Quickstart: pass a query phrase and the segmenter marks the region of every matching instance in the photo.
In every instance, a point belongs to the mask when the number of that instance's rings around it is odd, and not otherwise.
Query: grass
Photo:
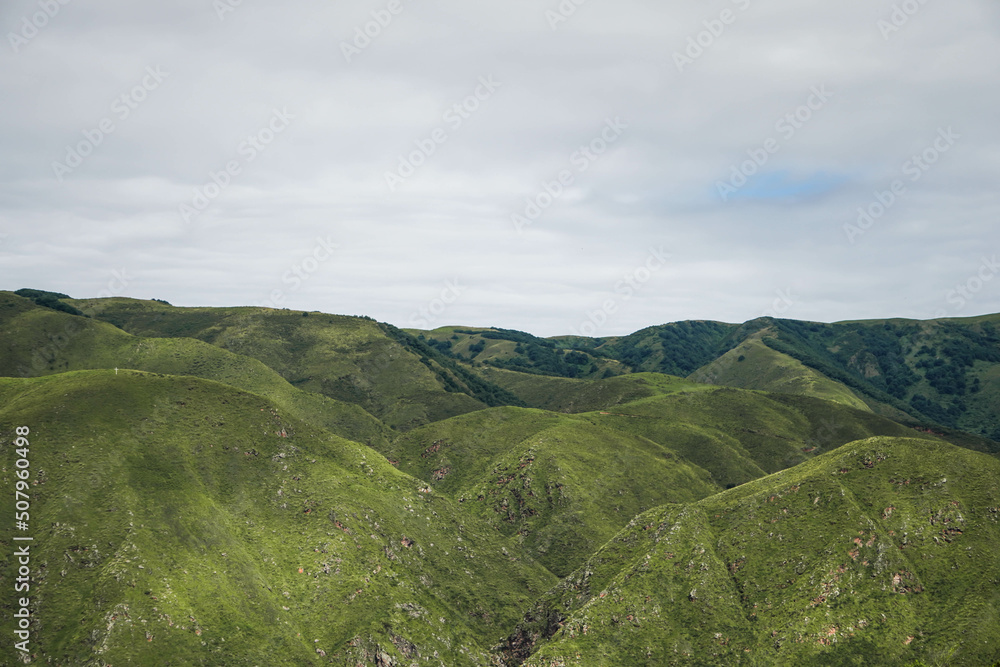
[[[304,317],[303,312],[256,308],[177,308],[160,303],[116,298],[93,301],[71,301],[80,310],[99,309],[98,317],[136,335],[152,337],[187,337],[197,339],[237,354],[259,360],[296,387],[341,401],[357,404],[393,428],[404,429],[482,408],[486,405],[466,394],[447,391],[437,373],[387,334],[371,319],[317,313]]]
[[[400,437],[386,455],[405,471],[425,480],[438,491],[457,500],[466,511],[492,524],[500,533],[516,539],[520,548],[558,575],[566,575],[638,513],[665,502],[692,501],[717,491],[707,473],[647,439],[611,431],[578,419],[548,412],[518,408],[497,408],[457,417],[419,428]]]
[[[385,442],[393,436],[389,428],[359,406],[296,388],[275,371],[256,359],[236,354],[192,338],[147,338],[130,335],[107,323],[32,306],[19,297],[0,292],[0,332],[4,353],[0,358],[0,376],[29,377],[83,369],[132,369],[171,375],[189,375],[217,381],[269,398],[291,414],[352,440],[374,445]]]
[[[510,665],[531,654],[525,665],[812,665],[909,664],[990,665],[1000,658],[1000,592],[1000,556],[994,547],[1000,536],[1000,463],[990,457],[939,442],[894,438],[874,438],[852,443],[802,465],[688,505],[670,505],[644,513],[540,601],[503,647]]]
[[[492,382],[510,391],[529,406],[558,412],[575,413],[608,408],[641,398],[684,391],[698,391],[710,389],[709,387],[679,378],[658,373],[637,373],[597,380],[585,380],[536,375],[501,369],[481,369],[480,373]]]
[[[875,415],[819,399],[698,385],[670,376],[646,374],[599,381],[581,381],[547,378],[543,386],[569,385],[564,395],[589,406],[600,399],[616,404],[607,409],[573,415],[510,407],[485,410],[426,425],[402,435],[381,452],[404,471],[426,481],[431,487],[459,501],[466,510],[494,525],[502,534],[515,537],[523,549],[559,576],[566,575],[635,515],[653,506],[673,502],[691,502],[807,460],[847,442],[872,435],[917,436],[915,431]],[[617,405],[622,395],[632,395],[629,386],[642,392],[665,392]]]
[[[39,660],[56,664],[295,665],[621,665],[718,664],[723,665],[994,664],[1000,657],[999,473],[996,442],[984,438],[1000,413],[1000,358],[995,317],[920,323],[900,320],[825,325],[764,318],[741,326],[707,322],[676,323],[610,339],[539,338],[511,330],[450,328],[410,333],[364,318],[259,308],[183,308],[135,299],[70,300],[59,293],[0,294],[0,417],[4,493],[12,497],[13,427],[31,425],[34,636]],[[12,541],[6,532],[0,566],[11,572]],[[0,599],[9,634],[13,598]],[[913,406],[947,417],[944,427]]]
[[[278,665],[328,664],[316,649],[341,663],[363,660],[364,652],[382,652],[400,661],[415,650],[454,665],[487,664],[488,637],[500,637],[535,595],[556,581],[545,569],[522,556],[503,555],[513,545],[421,482],[398,471],[369,449],[298,420],[261,397],[207,380],[128,371],[79,371],[33,379],[0,379],[0,448],[7,467],[14,461],[12,436],[15,426],[31,426],[32,513],[35,644],[39,659],[69,664]],[[10,634],[12,595],[3,599],[5,633]],[[5,572],[11,567],[12,544],[7,536],[2,557]],[[4,495],[13,496],[11,475],[4,475]]]
[[[738,485],[776,471],[797,465],[847,442],[872,435],[917,436],[913,430],[881,417],[824,400],[780,394],[715,387],[645,398],[604,411],[591,412],[581,416],[592,423],[627,434],[642,436],[666,447],[711,473],[713,481],[722,488]]]
[[[862,410],[870,410],[866,403],[855,395],[848,387],[806,366],[796,359],[767,347],[757,335],[744,341],[738,346],[691,374],[688,378],[694,381],[735,387],[816,397],[840,403]]]

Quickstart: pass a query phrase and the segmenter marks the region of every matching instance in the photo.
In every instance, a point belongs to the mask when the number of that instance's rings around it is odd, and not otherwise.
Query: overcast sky
[[[43,288],[83,298],[106,294],[165,299],[176,305],[265,305],[369,316],[401,326],[495,325],[549,336],[574,332],[609,336],[684,318],[741,322],[764,314],[819,321],[888,317],[969,316],[1000,311],[1000,122],[1000,5],[986,0],[840,0],[722,0],[678,3],[649,0],[497,0],[473,3],[438,0],[366,0],[347,3],[247,0],[6,0],[0,11],[0,289]]]

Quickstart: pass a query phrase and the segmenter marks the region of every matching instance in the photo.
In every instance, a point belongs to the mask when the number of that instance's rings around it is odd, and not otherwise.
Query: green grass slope
[[[426,481],[438,491],[458,500],[466,511],[494,525],[502,534],[515,538],[523,550],[558,575],[566,575],[638,513],[662,503],[694,501],[718,491],[706,472],[684,461],[672,451],[641,437],[611,431],[581,419],[535,410],[509,407],[485,410],[424,426],[401,436],[386,455],[403,470]]]
[[[807,397],[701,385],[699,390],[652,396],[604,410],[578,415],[594,424],[613,431],[646,438],[664,446],[711,473],[714,482],[725,489],[801,463],[850,441],[877,435],[934,437],[928,434],[922,434],[885,418],[829,401]]]
[[[100,318],[136,335],[152,337],[191,337],[261,361],[297,387],[343,401],[357,404],[392,427],[404,429],[486,407],[484,403],[463,392],[461,387],[445,388],[449,372],[428,358],[413,353],[371,319],[254,307],[232,308],[177,308],[157,302],[114,298],[110,299],[69,301],[77,308],[98,310]]]
[[[829,400],[863,410],[870,410],[866,403],[855,395],[848,387],[806,366],[798,360],[771,349],[760,340],[760,334],[757,334],[693,373],[687,378],[694,381],[742,388],[803,395]]]
[[[973,318],[920,321],[901,319],[823,324],[781,320],[758,323],[771,329],[762,339],[770,348],[794,357],[810,367],[848,386],[877,411],[895,418],[904,413],[912,419],[968,432],[995,441],[986,447],[995,453],[1000,450],[1000,379],[1000,315]]]
[[[30,426],[30,452],[32,649],[39,663],[86,665],[236,665],[407,664],[488,665],[488,645],[511,630],[522,609],[556,580],[539,565],[510,553],[508,542],[419,481],[398,471],[369,449],[289,416],[273,402],[213,381],[129,371],[81,371],[30,379],[0,379],[0,456],[4,462],[3,494],[13,499],[14,428]],[[3,530],[0,564],[6,573],[13,567],[12,527]],[[3,635],[12,637],[13,594],[0,599]]]
[[[877,437],[850,444],[797,467],[692,504],[660,507],[639,517],[536,605],[516,632],[498,649],[508,665],[845,665],[992,665],[1000,658],[1000,500],[1000,461],[941,442]]]
[[[130,335],[107,323],[35,306],[24,298],[0,291],[0,377],[32,377],[73,370],[121,368],[176,375],[190,375],[220,382],[267,397],[293,415],[349,439],[377,446],[393,437],[391,430],[361,407],[295,388],[274,371],[258,360],[233,353],[191,338],[145,338]]]
[[[576,413],[604,409],[643,398],[670,393],[710,390],[708,386],[676,377],[657,373],[637,373],[596,380],[586,380],[537,375],[490,368],[481,368],[476,371],[493,383],[511,392],[528,406],[557,412]]]
[[[658,504],[698,500],[719,491],[798,464],[850,441],[875,435],[931,437],[872,414],[820,399],[698,385],[668,376],[649,374],[595,381],[539,378],[544,388],[568,384],[574,389],[565,395],[598,400],[618,400],[623,387],[665,392],[599,411],[568,415],[532,409],[500,408],[481,411],[426,425],[402,435],[383,452],[391,462],[461,502],[465,509],[495,525],[505,535],[516,536],[525,550],[559,576],[567,573],[636,514]]]

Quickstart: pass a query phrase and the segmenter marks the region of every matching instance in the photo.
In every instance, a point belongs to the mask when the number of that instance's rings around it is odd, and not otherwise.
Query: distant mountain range
[[[750,665],[993,665],[1000,657],[1000,316],[927,321],[893,320],[824,324],[764,318],[741,324],[695,321],[655,326],[621,338],[537,337],[517,330],[464,327],[406,331],[365,317],[261,308],[176,308],[165,302],[118,298],[83,300],[40,290],[0,291],[0,446],[3,450],[5,497],[14,499],[15,428],[31,429],[31,662],[91,665]],[[3,532],[2,572],[16,571],[14,530]],[[5,635],[12,638],[18,599],[0,595]],[[25,655],[9,646],[0,650],[13,661]]]

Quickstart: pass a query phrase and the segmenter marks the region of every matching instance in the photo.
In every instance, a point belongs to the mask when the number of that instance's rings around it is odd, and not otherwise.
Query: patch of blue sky
[[[757,173],[747,178],[747,182],[739,188],[733,188],[736,192],[728,192],[724,199],[730,201],[739,200],[790,203],[824,196],[840,189],[850,178],[845,174],[821,171],[805,176],[795,176],[789,169]]]

